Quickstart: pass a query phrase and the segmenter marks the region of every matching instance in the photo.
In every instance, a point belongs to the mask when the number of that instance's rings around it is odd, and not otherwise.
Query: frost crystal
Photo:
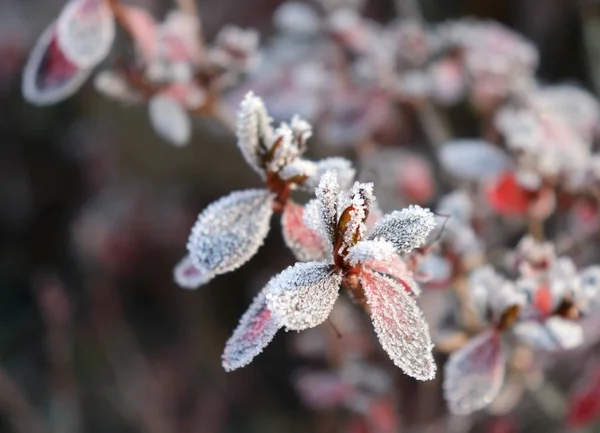
[[[354,266],[360,263],[364,264],[369,261],[387,261],[392,259],[396,254],[394,245],[391,242],[381,239],[375,240],[367,240],[359,242],[350,248],[346,257],[350,265]]]
[[[339,274],[334,272],[330,264],[323,262],[300,263],[288,268],[270,281],[267,287],[267,304],[273,315],[286,330],[301,330],[314,327],[325,321],[329,315],[338,296],[338,292],[342,278]]]
[[[264,177],[265,173],[262,161],[262,155],[269,151],[273,136],[273,129],[271,125],[272,120],[269,116],[262,99],[249,92],[242,101],[239,108],[237,118],[237,128],[238,146],[248,164],[258,173]]]
[[[400,211],[395,211],[390,214],[385,215],[375,226],[372,232],[369,236],[369,240],[380,238],[385,239],[393,243],[398,252],[408,252],[424,243],[428,235],[433,229],[435,225],[434,217],[429,209],[425,209],[415,205],[412,205]]]
[[[571,350],[579,346],[583,343],[583,330],[580,324],[558,317],[554,316],[545,320],[541,323],[534,321],[528,321],[516,324],[513,331],[520,340],[534,347],[547,351]]]
[[[435,376],[436,368],[432,353],[433,345],[430,338],[427,324],[415,301],[411,298],[407,291],[392,279],[369,270],[364,270],[360,275],[361,283],[365,293],[376,332],[382,346],[393,362],[407,374],[419,380],[429,380]]]
[[[286,244],[300,261],[314,261],[325,260],[328,253],[325,242],[318,232],[306,226],[304,220],[304,208],[294,203],[290,199],[285,207],[282,216],[283,233]]]
[[[463,347],[450,355],[444,370],[444,390],[445,398],[451,411],[456,414],[465,415],[486,407],[494,400],[499,393],[504,381],[505,373],[505,361],[501,344],[500,334],[493,330],[489,330],[472,339]]]
[[[191,121],[186,111],[182,105],[168,95],[162,94],[157,94],[150,99],[148,106],[149,118],[156,132],[167,141],[178,147],[186,145],[190,139],[192,126]]]
[[[339,187],[335,172],[329,171],[323,175],[315,192],[318,201],[316,207],[318,214],[318,222],[317,227],[319,232],[329,243],[333,242],[335,230],[337,225],[338,209],[338,203]],[[313,209],[311,206],[309,217],[308,226],[312,228],[316,222],[314,218]]]
[[[115,21],[111,10],[107,2],[103,0],[70,0],[63,9],[57,21],[57,40],[66,58],[80,68],[90,68],[95,66],[103,60],[108,54],[115,36]]]
[[[50,105],[62,101],[75,93],[89,77],[92,69],[81,69],[71,63],[65,56],[57,42],[56,33],[56,24],[52,23],[42,34],[30,54],[24,69],[22,80],[22,92],[26,101],[39,106]]]
[[[237,269],[251,258],[262,244],[269,230],[274,197],[269,191],[262,189],[253,189],[234,192],[218,200],[207,207],[199,216],[192,230],[187,247],[194,264],[197,268],[204,269],[217,275]]]
[[[239,324],[226,344],[222,357],[222,362],[223,368],[227,371],[235,370],[248,364],[269,344],[280,327],[268,308],[266,303],[267,287],[256,296],[249,308],[242,317]]]
[[[206,284],[214,275],[210,272],[197,268],[194,264],[190,256],[186,255],[176,266],[174,269],[174,277],[175,281],[180,287],[188,289],[195,289],[202,285]]]

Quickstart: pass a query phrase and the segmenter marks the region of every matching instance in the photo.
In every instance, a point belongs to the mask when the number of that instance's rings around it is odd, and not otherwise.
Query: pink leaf
[[[394,256],[392,259],[384,261],[372,260],[364,264],[364,267],[384,274],[393,279],[398,283],[409,293],[415,295],[419,295],[421,291],[413,276],[412,272],[407,268],[406,264],[402,258],[398,256]]]
[[[420,380],[429,380],[435,376],[436,367],[432,353],[433,346],[429,333],[428,326],[418,306],[403,287],[390,278],[365,269],[360,275],[360,280],[371,312],[371,316],[380,342],[394,363],[407,374]]]
[[[327,254],[327,250],[323,240],[319,233],[309,228],[305,225],[303,216],[304,212],[304,208],[289,199],[282,214],[282,220],[283,234],[286,244],[292,251],[298,260],[302,261],[323,260]]]
[[[75,93],[82,86],[92,70],[79,68],[68,60],[58,45],[56,31],[56,26],[54,22],[43,33],[33,49],[25,66],[22,82],[22,92],[26,100],[33,104],[42,106],[58,103]]]
[[[122,10],[124,18],[127,23],[129,31],[131,32],[139,52],[146,63],[150,62],[152,58],[156,55],[157,47],[157,40],[156,36],[157,24],[154,18],[144,8],[127,5],[123,5]]]
[[[111,48],[116,33],[114,16],[110,7],[105,0],[70,0],[63,9],[57,21],[57,40],[66,58],[74,64],[81,68],[90,68],[95,66],[107,56]]]
[[[227,342],[222,357],[222,365],[226,371],[231,371],[244,366],[251,362],[270,342],[280,327],[272,315],[266,304],[266,287],[256,296],[249,308],[242,317],[238,326],[231,337]]]
[[[463,347],[452,354],[445,367],[444,374],[444,391],[446,400],[451,411],[456,414],[468,414],[488,406],[498,395],[503,384],[505,375],[505,361],[501,345],[501,335],[495,330],[490,330],[480,334],[471,340]]]

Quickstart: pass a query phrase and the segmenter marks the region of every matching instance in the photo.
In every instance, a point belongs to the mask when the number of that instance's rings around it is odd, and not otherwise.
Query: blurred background
[[[379,349],[375,356],[386,371],[383,377],[373,374],[372,387],[382,386],[393,398],[368,408],[379,424],[371,430],[353,411],[324,400],[346,389],[328,385],[328,376],[303,376],[308,369],[321,369],[332,360],[301,354],[319,352],[319,345],[331,344],[333,332],[323,324],[321,334],[299,341],[295,335],[280,333],[268,349],[246,368],[225,374],[220,359],[223,346],[256,292],[276,273],[296,261],[282,242],[277,217],[264,247],[250,263],[196,291],[181,290],[173,281],[172,268],[184,254],[188,232],[198,213],[209,203],[232,190],[261,185],[259,177],[245,164],[230,130],[214,119],[194,118],[192,142],[181,150],[173,148],[153,133],[143,106],[126,107],[100,96],[89,82],[75,96],[53,107],[35,107],[23,101],[20,86],[22,68],[38,36],[64,5],[62,0],[2,0],[0,4],[0,297],[0,432],[197,433],[224,432],[240,433],[408,431],[412,432],[479,431],[492,432],[551,431],[552,421],[526,399],[518,410],[530,410],[531,416],[516,423],[510,416],[480,415],[467,422],[447,418],[439,381],[420,384],[396,371]],[[429,23],[470,15],[498,20],[530,39],[540,51],[539,76],[543,82],[574,81],[593,91],[600,74],[595,6],[570,0],[421,0],[422,13]],[[273,0],[197,0],[208,41],[226,24],[256,28],[264,41],[273,34],[272,14],[281,2]],[[389,22],[395,15],[392,0],[366,0],[365,15],[379,22]],[[322,146],[316,140],[311,146],[310,157],[332,154],[355,157],[351,149]],[[173,7],[171,0],[138,0],[158,18]]]

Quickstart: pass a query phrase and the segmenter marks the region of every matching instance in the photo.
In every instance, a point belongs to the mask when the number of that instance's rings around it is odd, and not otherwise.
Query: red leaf
[[[532,196],[532,192],[525,189],[520,186],[512,172],[506,172],[501,175],[491,184],[487,187],[485,193],[487,201],[493,210],[503,215],[524,215],[528,212],[531,202]]]

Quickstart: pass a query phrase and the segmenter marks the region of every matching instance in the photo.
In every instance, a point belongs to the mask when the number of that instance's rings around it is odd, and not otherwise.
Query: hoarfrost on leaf
[[[396,254],[394,245],[389,241],[381,239],[374,240],[367,240],[359,242],[350,248],[346,257],[350,265],[354,266],[359,263],[364,264],[370,261],[387,261],[392,259]]]
[[[410,296],[408,292],[395,281],[385,276],[369,270],[364,270],[360,275],[360,279],[370,310],[372,320],[381,345],[388,354],[393,362],[408,375],[420,380],[431,380],[435,375],[436,367],[432,352],[433,347],[427,323],[416,303]]]
[[[205,269],[215,275],[222,274],[238,268],[248,261],[257,251],[264,241],[270,227],[270,220],[273,210],[274,197],[269,191],[262,189],[253,189],[234,192],[218,200],[207,207],[199,216],[191,232],[187,247],[194,264],[198,269]]]
[[[188,289],[195,289],[211,280],[214,275],[210,272],[199,268],[195,266],[190,256],[186,255],[174,268],[174,277],[175,281],[180,287]]]
[[[222,362],[223,368],[227,371],[232,371],[248,364],[269,344],[280,327],[268,308],[266,302],[267,288],[264,288],[254,299],[248,310],[244,314],[240,320],[239,324],[226,344],[222,357]]]
[[[108,55],[115,37],[116,29],[114,17],[110,7],[105,0],[70,0],[63,9],[57,21],[57,41],[67,59],[80,68],[90,68],[95,66],[103,60]]]
[[[441,148],[439,154],[441,164],[445,168],[448,173],[457,178],[468,181],[480,181],[493,178],[499,175],[509,167],[510,161],[509,157],[499,148],[486,141],[480,140],[474,140],[463,139],[446,142]]]
[[[343,191],[350,188],[356,174],[351,162],[348,159],[340,157],[329,157],[315,162],[315,170],[302,185],[303,188],[311,190],[315,189],[317,187],[322,176],[329,171],[333,171],[337,173],[337,178],[339,186]]]
[[[373,260],[366,262],[363,266],[368,269],[381,273],[391,278],[397,282],[402,286],[410,293],[415,296],[419,296],[421,292],[421,289],[415,280],[413,275],[402,258],[395,254],[392,258],[384,261]]]
[[[81,69],[74,65],[66,58],[57,41],[56,24],[52,23],[42,34],[30,54],[24,69],[22,80],[22,92],[24,97],[29,103],[40,106],[50,105],[60,102],[77,92],[90,75],[92,69]]]
[[[536,348],[550,352],[573,349],[581,345],[584,339],[583,330],[580,324],[557,316],[553,316],[542,322],[532,321],[528,321],[516,324],[513,330],[516,336],[522,341]]]
[[[465,346],[451,354],[444,368],[444,381],[443,386],[446,401],[452,413],[462,415],[467,415],[490,405],[499,393],[504,382],[505,372],[505,362],[500,334],[494,330],[488,330],[470,340]]]
[[[283,211],[282,218],[283,235],[286,244],[294,254],[299,261],[315,261],[324,260],[327,256],[328,251],[326,243],[319,233],[311,228],[307,227],[304,221],[304,208],[289,199]]]
[[[380,238],[385,239],[393,243],[397,251],[406,253],[423,244],[435,225],[434,215],[429,209],[425,209],[415,205],[412,205],[400,211],[395,211],[390,214],[385,215],[374,227],[369,237],[370,240]]]
[[[288,268],[271,280],[268,285],[267,304],[273,315],[286,330],[295,330],[299,331],[317,326],[327,319],[338,297],[338,293],[342,278],[340,274],[335,272],[331,264],[324,262],[307,262],[298,264]]]
[[[149,118],[155,130],[159,135],[172,144],[178,147],[186,146],[190,138],[192,130],[192,123],[185,109],[181,104],[171,97],[165,94],[157,94],[150,99],[148,106]]]
[[[318,230],[322,237],[330,243],[333,243],[334,235],[337,224],[338,210],[338,196],[340,192],[336,174],[334,171],[329,171],[323,175],[315,192],[317,199],[316,209],[318,213]],[[315,219],[313,213],[314,208],[310,206],[309,220],[307,225],[314,228]]]

